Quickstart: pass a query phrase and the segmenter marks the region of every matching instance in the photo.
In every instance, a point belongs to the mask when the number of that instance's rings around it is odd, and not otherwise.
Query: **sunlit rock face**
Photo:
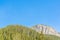
[[[60,38],[60,34],[53,28],[49,26],[40,24],[38,25],[37,25],[33,27],[32,28],[32,29],[37,31],[37,32],[41,33],[42,30],[43,34],[54,35],[59,36]]]

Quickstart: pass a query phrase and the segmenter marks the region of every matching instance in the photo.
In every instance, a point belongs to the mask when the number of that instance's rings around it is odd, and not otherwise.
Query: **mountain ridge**
[[[30,28],[24,27],[26,26],[16,25],[9,25],[6,27],[1,29],[0,32],[0,40],[58,40],[56,39],[60,40],[60,37],[55,36],[53,35],[45,35],[42,33],[38,33],[37,31]]]

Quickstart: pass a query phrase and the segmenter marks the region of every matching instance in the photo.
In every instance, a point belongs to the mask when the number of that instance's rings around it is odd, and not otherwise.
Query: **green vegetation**
[[[51,35],[45,35],[44,39],[45,37],[45,40],[60,40],[60,37],[55,36]]]
[[[4,28],[0,29],[0,40],[60,40],[60,38],[55,36],[45,35],[44,36],[42,32],[40,33],[37,32],[31,29],[21,25],[10,25]]]

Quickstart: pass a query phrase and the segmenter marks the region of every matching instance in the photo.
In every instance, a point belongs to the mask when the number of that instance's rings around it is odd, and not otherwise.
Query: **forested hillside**
[[[10,25],[4,28],[1,28],[0,31],[0,40],[60,40],[60,38],[55,36],[43,35],[42,31],[41,33],[36,32],[36,31],[26,27],[21,25]]]

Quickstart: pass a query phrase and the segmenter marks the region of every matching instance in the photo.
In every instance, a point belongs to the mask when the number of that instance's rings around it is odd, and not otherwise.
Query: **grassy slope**
[[[17,25],[10,25],[5,28],[0,29],[0,40],[60,40],[60,38],[55,36],[47,35],[44,36],[43,34],[40,34],[33,30],[26,27],[19,25],[21,26]]]
[[[50,40],[60,40],[60,37],[59,37],[52,35],[45,35],[45,39]]]

